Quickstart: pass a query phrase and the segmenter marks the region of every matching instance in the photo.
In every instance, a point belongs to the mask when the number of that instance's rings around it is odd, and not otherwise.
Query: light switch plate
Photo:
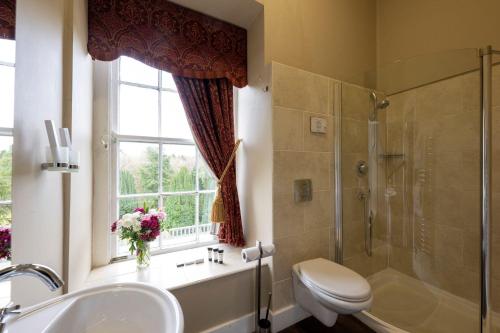
[[[297,202],[301,202],[312,201],[312,183],[311,179],[302,179],[298,180],[294,180],[294,201]]]
[[[327,131],[327,119],[320,117],[311,117],[310,120],[310,129],[312,133],[321,134],[325,134]]]

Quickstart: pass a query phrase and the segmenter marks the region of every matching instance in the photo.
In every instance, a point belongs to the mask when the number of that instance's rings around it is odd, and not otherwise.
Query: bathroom
[[[0,0],[0,280],[0,332],[417,332],[500,332],[500,188],[496,180],[499,160],[500,106],[500,2],[493,0],[221,0],[203,1],[181,0]],[[128,224],[157,221],[160,231],[143,238],[130,238]],[[265,258],[258,264],[259,253],[257,244],[261,244]]]

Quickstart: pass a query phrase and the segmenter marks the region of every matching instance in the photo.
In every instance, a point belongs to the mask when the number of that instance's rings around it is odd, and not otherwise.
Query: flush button
[[[312,183],[311,179],[302,179],[298,180],[294,180],[294,201],[297,202],[301,202],[312,201]]]

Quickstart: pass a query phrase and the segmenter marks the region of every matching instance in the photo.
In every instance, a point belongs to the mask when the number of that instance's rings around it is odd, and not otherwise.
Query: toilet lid
[[[306,283],[335,298],[357,301],[364,301],[371,297],[371,288],[367,281],[362,276],[346,267],[325,259],[319,258],[300,263],[298,268],[301,276]]]

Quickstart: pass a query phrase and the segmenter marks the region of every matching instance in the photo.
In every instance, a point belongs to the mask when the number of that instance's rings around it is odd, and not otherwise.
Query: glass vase
[[[150,264],[151,259],[150,248],[150,242],[142,242],[137,244],[136,256],[136,260],[137,268],[140,270],[148,268]]]

